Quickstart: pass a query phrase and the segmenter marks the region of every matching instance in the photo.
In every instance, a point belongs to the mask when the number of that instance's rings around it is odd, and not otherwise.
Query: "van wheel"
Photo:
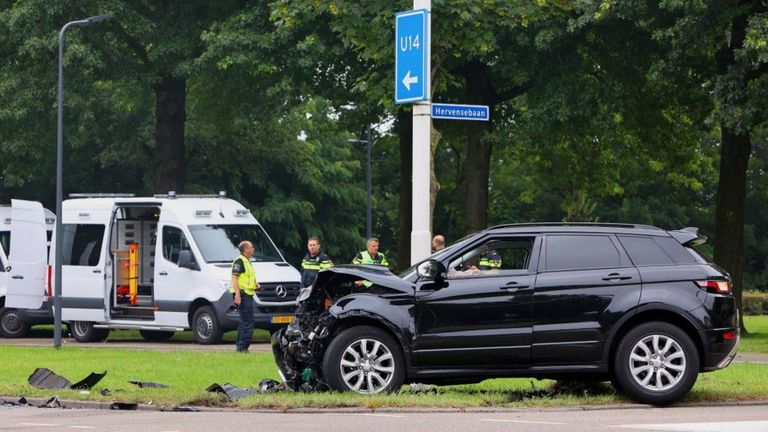
[[[175,332],[171,331],[146,330],[145,330],[139,330],[139,332],[144,339],[148,341],[161,342],[166,341],[170,339],[174,336]]]
[[[195,311],[192,324],[195,342],[201,344],[214,344],[220,342],[222,337],[223,332],[217,318],[213,308],[210,306],[202,306]]]
[[[353,391],[363,394],[374,394],[395,391],[401,387],[405,378],[404,362],[401,347],[395,339],[383,330],[373,326],[356,326],[343,331],[332,340],[325,353],[323,363],[323,374],[330,387],[339,391]]]
[[[24,321],[22,313],[13,308],[2,308],[0,311],[0,335],[6,338],[20,338],[26,336],[30,328],[30,326]]]
[[[650,322],[638,326],[630,331],[621,341],[616,352],[614,363],[615,379],[624,393],[638,402],[658,405],[667,405],[682,399],[694,385],[699,372],[699,354],[691,338],[677,326],[664,322]]]
[[[94,322],[75,321],[70,324],[70,329],[76,341],[85,343],[96,342],[102,342],[107,339],[109,333],[109,329],[98,328],[94,328]]]

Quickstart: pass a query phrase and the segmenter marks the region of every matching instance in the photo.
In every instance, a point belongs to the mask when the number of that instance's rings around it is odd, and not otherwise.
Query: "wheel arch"
[[[604,352],[604,360],[608,367],[610,374],[614,373],[614,358],[619,345],[624,336],[634,328],[641,324],[654,321],[665,322],[676,326],[686,333],[692,340],[696,348],[699,355],[699,370],[703,369],[704,355],[704,342],[700,328],[688,314],[681,310],[674,309],[663,305],[654,305],[647,307],[637,309],[634,314],[627,314],[615,327],[612,333],[609,337]]]
[[[197,298],[190,304],[189,309],[187,315],[187,320],[190,329],[194,329],[193,319],[196,312],[200,307],[207,306],[213,306],[211,302],[206,299],[202,298]]]
[[[406,372],[411,368],[411,351],[405,337],[395,324],[380,316],[366,311],[351,311],[337,317],[335,321],[329,326],[329,332],[333,335],[349,328],[365,325],[380,328],[395,339],[403,353],[403,357],[406,367]]]

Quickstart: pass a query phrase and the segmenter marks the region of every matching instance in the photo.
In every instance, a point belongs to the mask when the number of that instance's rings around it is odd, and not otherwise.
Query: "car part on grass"
[[[207,387],[206,390],[207,392],[218,393],[224,394],[228,399],[237,399],[248,396],[261,393],[258,389],[248,388],[240,388],[235,386],[228,383],[221,385],[214,383]]]
[[[60,401],[57,396],[53,396],[41,405],[40,404],[39,408],[65,408]]]
[[[89,389],[96,385],[106,374],[107,372],[100,373],[92,372],[85,378],[73,384],[65,378],[46,368],[37,368],[28,378],[29,384],[36,388],[45,389]]]
[[[170,388],[169,386],[159,383],[154,382],[136,381],[128,381],[128,382],[137,386],[140,388]]]
[[[29,405],[29,403],[26,399],[26,398],[22,396],[18,400],[14,401],[8,401],[4,399],[0,399],[0,402],[2,402],[2,405],[15,406],[25,406]]]
[[[137,410],[138,408],[138,404],[136,403],[116,402],[112,402],[109,408],[112,410]]]

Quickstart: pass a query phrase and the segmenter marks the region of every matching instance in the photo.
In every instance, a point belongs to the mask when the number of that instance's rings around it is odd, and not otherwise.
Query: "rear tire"
[[[323,374],[330,387],[339,391],[353,391],[363,394],[373,394],[390,392],[399,390],[405,380],[405,368],[402,351],[399,343],[389,334],[380,328],[369,326],[356,326],[343,331],[332,340],[325,353],[323,363]]]
[[[70,329],[75,340],[82,343],[101,342],[107,339],[109,333],[109,329],[98,328],[94,328],[94,322],[76,321],[70,323]]]
[[[174,336],[175,332],[171,331],[147,330],[139,330],[139,332],[144,339],[148,341],[155,342],[162,342],[166,341],[170,339]]]
[[[3,307],[0,311],[0,335],[6,338],[22,338],[28,334],[30,327],[24,320],[23,314],[14,308],[7,308]]]
[[[657,405],[666,405],[679,401],[688,393],[695,383],[700,369],[699,354],[695,345],[689,336],[677,326],[664,322],[648,322],[633,329],[622,339],[615,354],[614,363],[615,379],[620,389],[629,397],[639,402]]]
[[[195,342],[199,344],[214,344],[220,342],[222,337],[223,331],[216,316],[214,309],[210,306],[202,306],[195,311],[192,322],[192,329]]]

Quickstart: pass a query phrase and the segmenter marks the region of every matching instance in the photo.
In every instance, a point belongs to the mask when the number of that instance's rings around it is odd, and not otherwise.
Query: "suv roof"
[[[683,244],[700,244],[706,242],[706,236],[700,234],[697,227],[688,227],[677,230],[668,231],[654,226],[642,224],[611,223],[593,222],[542,222],[540,223],[519,223],[501,224],[487,228],[484,232],[502,232],[506,233],[523,232],[535,232],[539,233],[554,232],[590,232],[636,234],[660,236],[671,236]]]

